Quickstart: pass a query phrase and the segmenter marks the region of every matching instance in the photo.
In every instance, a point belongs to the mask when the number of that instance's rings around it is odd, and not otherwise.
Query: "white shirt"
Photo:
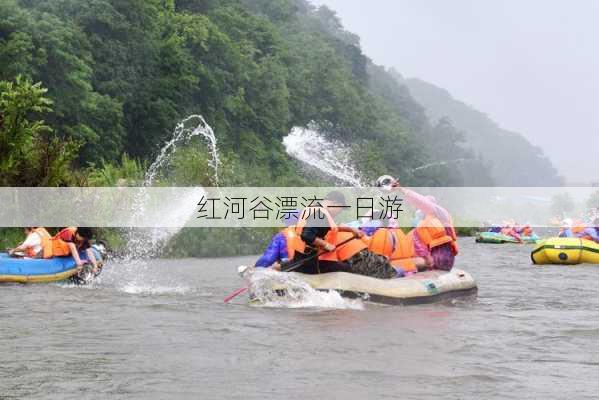
[[[41,236],[37,233],[33,232],[28,235],[26,239],[23,243],[22,246],[23,246],[27,248],[32,248],[36,255],[37,254],[42,250],[42,240]]]

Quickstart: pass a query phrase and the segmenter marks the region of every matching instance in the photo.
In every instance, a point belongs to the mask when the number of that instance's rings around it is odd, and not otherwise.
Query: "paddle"
[[[283,272],[291,272],[295,270],[307,262],[312,260],[323,255],[331,252],[355,239],[355,237],[352,237],[341,243],[336,246],[334,250],[328,251],[318,252],[313,255],[299,261],[295,263],[290,266],[287,266]],[[245,292],[250,288],[247,286],[239,289],[234,292],[230,295],[224,299],[224,304],[229,302],[236,297]]]

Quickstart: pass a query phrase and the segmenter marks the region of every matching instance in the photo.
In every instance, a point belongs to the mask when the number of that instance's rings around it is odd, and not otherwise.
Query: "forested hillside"
[[[508,131],[501,128],[485,114],[455,99],[445,90],[418,79],[404,79],[396,73],[396,79],[401,83],[406,85],[417,101],[425,107],[427,114],[433,122],[447,118],[464,134],[466,147],[473,150],[485,163],[491,167],[491,174],[497,186],[559,186],[562,182],[553,165],[540,148],[531,144],[525,137],[518,133]]]
[[[491,184],[484,164],[464,146],[459,146],[460,135],[448,120],[430,125],[424,110],[386,70],[373,64],[362,52],[358,37],[344,30],[334,12],[324,7],[316,9],[304,0],[6,0],[0,3],[0,110],[4,116],[0,161],[3,185],[61,185],[112,184],[120,174],[136,175],[135,171],[151,160],[179,120],[192,113],[203,115],[216,131],[223,157],[225,184],[309,184],[297,171],[296,164],[284,152],[281,141],[293,126],[313,121],[327,128],[325,133],[353,146],[355,162],[367,178],[386,172],[401,176],[404,182],[415,185]],[[207,184],[206,171],[199,171],[178,184]],[[455,166],[433,165],[440,160],[470,159],[468,166],[458,162]],[[202,155],[181,154],[183,167],[201,159]],[[97,177],[106,176],[105,169],[112,175],[104,182]]]

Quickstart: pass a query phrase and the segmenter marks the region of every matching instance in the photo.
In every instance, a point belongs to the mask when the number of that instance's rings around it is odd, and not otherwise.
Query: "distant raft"
[[[295,273],[291,273],[292,276],[299,278],[315,290],[324,291],[338,291],[343,297],[352,298],[361,298],[374,303],[397,305],[419,304],[432,303],[465,296],[474,296],[477,292],[477,285],[473,277],[463,270],[455,269],[449,272],[437,270],[418,273],[408,277],[397,279],[381,279],[343,272],[339,272],[316,275],[310,275]],[[274,288],[281,296],[285,295],[286,288],[284,283],[280,283]]]
[[[539,265],[552,264],[567,265],[584,264],[599,264],[599,244],[589,240],[574,238],[550,238],[540,242],[536,248],[531,253],[532,262]]]
[[[511,236],[499,233],[493,232],[480,232],[476,237],[476,242],[479,243],[497,244],[514,243],[518,244],[517,239]],[[520,243],[530,243],[535,244],[541,239],[536,235],[531,236],[521,236],[522,242]]]
[[[75,260],[71,257],[56,257],[49,259],[14,258],[5,253],[0,253],[0,283],[43,283],[70,280],[76,283],[86,283],[78,274]],[[98,261],[102,261],[102,256],[100,251],[95,246],[92,247],[95,256]],[[85,260],[85,255],[81,253],[81,258]]]

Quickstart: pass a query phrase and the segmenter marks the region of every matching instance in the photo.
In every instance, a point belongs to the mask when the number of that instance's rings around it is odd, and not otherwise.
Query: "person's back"
[[[68,227],[61,230],[60,232],[50,239],[47,251],[44,251],[44,258],[71,256],[75,261],[78,269],[82,269],[83,262],[80,256],[80,252],[84,252],[87,259],[83,261],[90,262],[93,266],[92,273],[97,273],[99,266],[92,250],[90,241],[92,237],[92,232],[90,228],[84,227]]]
[[[295,257],[293,261],[295,271],[310,274],[316,274],[341,271],[378,277],[396,277],[396,272],[384,257],[380,257],[367,251],[368,245],[362,240],[364,233],[358,229],[343,225],[338,226],[333,219],[345,206],[345,198],[342,193],[334,191],[328,194],[324,200],[321,207],[308,208],[302,212],[302,216],[297,228],[298,240]]]
[[[289,258],[287,242],[285,234],[283,232],[279,232],[274,235],[266,249],[263,254],[258,260],[255,264],[256,267],[261,268],[269,268],[277,264],[281,264],[289,261]]]
[[[281,217],[282,222],[285,224],[285,228],[273,236],[269,244],[262,255],[255,264],[255,267],[260,268],[268,268],[273,267],[278,268],[281,264],[286,263],[293,258],[294,254],[292,241],[295,239],[295,225],[297,224],[299,211],[295,210]]]
[[[51,237],[44,227],[25,227],[26,238],[25,241],[15,248],[10,250],[9,254],[13,256],[21,254],[27,257],[34,258],[41,257],[43,254],[44,244]]]
[[[429,196],[423,196],[409,189],[402,189],[408,202],[423,212],[425,217],[414,231],[414,245],[416,256],[424,258],[434,269],[449,270],[453,268],[455,261],[455,257],[458,253],[457,238],[451,216],[447,210],[437,204],[436,200]]]

